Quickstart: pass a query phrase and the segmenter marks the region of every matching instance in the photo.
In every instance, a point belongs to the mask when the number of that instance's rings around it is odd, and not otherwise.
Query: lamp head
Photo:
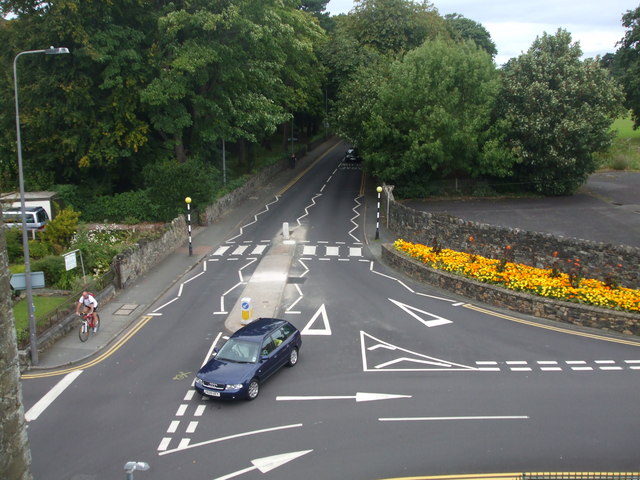
[[[70,53],[68,48],[64,47],[54,47],[52,46],[45,50],[45,54],[49,55],[62,54],[68,54]]]
[[[148,463],[144,462],[129,461],[125,464],[124,469],[126,473],[132,473],[132,472],[137,470],[141,471],[145,471],[149,469],[150,467]]]

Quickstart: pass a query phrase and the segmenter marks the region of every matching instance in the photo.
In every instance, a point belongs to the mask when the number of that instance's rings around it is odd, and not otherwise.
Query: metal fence
[[[114,272],[111,270],[100,277],[96,278],[91,278],[82,288],[82,290],[71,292],[68,297],[62,304],[58,305],[55,309],[36,316],[35,320],[36,324],[37,335],[39,336],[48,330],[60,324],[69,315],[75,310],[76,303],[84,290],[88,290],[96,294],[114,282]],[[18,342],[19,349],[25,349],[30,343],[28,331],[22,332],[17,332]]]
[[[521,480],[640,480],[640,472],[531,472],[521,474]]]

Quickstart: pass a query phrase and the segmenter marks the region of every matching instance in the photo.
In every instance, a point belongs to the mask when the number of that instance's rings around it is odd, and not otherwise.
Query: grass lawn
[[[640,139],[640,129],[634,130],[633,127],[633,121],[630,115],[623,118],[619,118],[615,120],[611,128],[613,130],[617,131],[617,138],[622,139]]]
[[[630,115],[616,119],[611,128],[616,134],[611,147],[607,152],[598,155],[601,164],[601,168],[619,170],[640,170],[640,129],[636,130],[633,129],[633,121]]]
[[[35,316],[37,317],[45,314],[53,310],[66,301],[69,297],[49,296],[33,296],[33,302],[35,306]],[[14,305],[13,309],[16,325],[16,329],[28,329],[28,321],[27,302],[25,298]]]

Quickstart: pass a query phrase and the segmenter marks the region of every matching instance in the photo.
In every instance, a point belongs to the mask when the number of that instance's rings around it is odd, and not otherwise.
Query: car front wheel
[[[250,383],[247,390],[247,400],[251,401],[252,400],[253,400],[258,396],[259,392],[259,383],[257,379],[253,379]]]
[[[298,350],[294,347],[291,351],[289,360],[287,366],[291,367],[295,366],[298,362]]]

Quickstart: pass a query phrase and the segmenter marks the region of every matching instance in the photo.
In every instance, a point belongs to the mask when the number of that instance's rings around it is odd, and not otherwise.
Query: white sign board
[[[64,255],[65,266],[66,270],[67,271],[71,270],[77,267],[77,259],[75,251]]]

